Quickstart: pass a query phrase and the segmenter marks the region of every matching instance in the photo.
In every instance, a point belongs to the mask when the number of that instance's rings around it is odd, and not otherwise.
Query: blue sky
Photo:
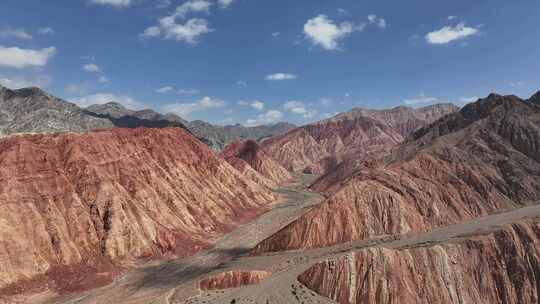
[[[509,1],[505,0],[449,1],[415,0],[406,1],[310,0],[287,1],[237,0],[201,0],[181,1],[169,0],[2,0],[0,28],[0,83],[13,88],[36,84],[57,96],[84,105],[115,100],[135,108],[149,107],[162,112],[172,111],[190,120],[201,119],[220,124],[237,123],[252,125],[285,121],[301,124],[356,107],[385,108],[404,104],[418,106],[439,102],[461,103],[496,92],[527,97],[540,88],[540,26],[540,2],[536,0]]]

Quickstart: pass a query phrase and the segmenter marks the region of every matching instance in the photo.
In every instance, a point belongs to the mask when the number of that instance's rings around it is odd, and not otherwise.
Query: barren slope
[[[345,160],[373,154],[389,153],[390,149],[400,143],[411,133],[445,115],[456,111],[458,107],[448,104],[441,104],[418,109],[399,107],[388,110],[377,110],[355,109],[349,112],[340,114],[333,118],[298,128],[282,135],[273,137],[262,143],[263,149],[272,157],[282,164],[286,169],[297,172],[323,173],[329,171]]]
[[[244,166],[247,164],[264,178],[254,176],[253,178],[265,184],[269,184],[264,179],[268,180],[275,185],[279,184],[292,179],[292,177],[290,173],[278,163],[264,152],[255,141],[249,140],[244,142],[237,140],[226,147],[222,153],[223,157],[236,168],[242,172],[250,174],[250,170]]]
[[[127,265],[136,258],[161,256],[169,253],[181,256],[192,254],[212,244],[216,237],[263,212],[276,197],[269,191],[245,178],[206,146],[182,129],[112,129],[81,134],[67,133],[51,135],[33,135],[13,136],[0,140],[0,287],[46,274],[48,279],[59,278],[48,287],[71,289],[80,282],[68,279],[70,275],[80,277],[82,273],[111,272],[115,266]],[[83,278],[82,284],[92,285],[92,280]]]
[[[461,242],[406,249],[369,248],[336,259],[324,261],[315,265],[299,276],[299,281],[311,289],[342,304],[369,303],[431,303],[435,304],[458,303],[539,303],[540,271],[540,225],[538,221],[524,220],[489,235],[467,239]]]
[[[360,239],[365,239],[380,235],[427,231],[433,228],[521,206],[540,199],[540,107],[513,96],[490,95],[489,97],[467,106],[458,113],[445,117],[427,128],[418,131],[411,140],[393,153],[386,163],[375,167],[363,166],[353,174],[348,174],[345,181],[338,179],[327,183],[333,190],[329,199],[290,225],[260,244],[255,251],[259,253],[292,249],[320,247]]]

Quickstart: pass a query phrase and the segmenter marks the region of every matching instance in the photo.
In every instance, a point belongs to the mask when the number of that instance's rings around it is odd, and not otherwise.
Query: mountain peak
[[[532,103],[539,104],[540,106],[540,91],[539,91],[531,97],[528,101]]]

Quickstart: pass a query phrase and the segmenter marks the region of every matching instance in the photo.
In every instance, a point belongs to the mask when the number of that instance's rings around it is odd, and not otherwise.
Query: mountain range
[[[373,110],[358,108],[338,115],[332,118],[297,128],[262,142],[263,149],[287,169],[296,172],[315,173],[320,174],[335,169],[340,163],[352,159],[358,159],[375,154],[387,153],[393,147],[404,141],[406,137],[416,130],[431,123],[444,116],[459,110],[454,104],[439,104],[416,109],[402,106],[387,110]]]
[[[73,131],[79,132],[112,127],[129,128],[144,127],[153,128],[176,127],[186,128],[202,141],[215,150],[221,150],[228,144],[237,139],[252,139],[259,140],[281,133],[296,127],[288,123],[278,123],[273,125],[252,127],[245,127],[240,125],[226,126],[217,126],[201,121],[195,121],[189,122],[172,113],[161,114],[149,109],[135,111],[126,108],[122,105],[113,101],[105,104],[93,105],[86,108],[81,108],[76,105],[57,98],[37,88],[28,88],[13,90],[0,86],[0,135],[6,135],[18,133]]]
[[[15,90],[0,88],[0,229],[0,302],[40,303],[29,295],[54,293],[47,303],[79,302],[150,303],[163,300],[167,303],[462,303],[538,303],[540,293],[540,91],[528,99],[492,94],[460,108],[448,103],[419,108],[399,107],[387,110],[353,109],[325,120],[298,127],[286,124],[248,128],[239,125],[221,127],[200,121],[189,122],[173,114],[162,114],[149,110],[135,111],[113,102],[83,109],[34,88]]]

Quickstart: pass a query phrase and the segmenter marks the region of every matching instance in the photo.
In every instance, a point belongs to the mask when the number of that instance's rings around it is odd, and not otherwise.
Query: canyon
[[[332,173],[316,182],[317,190],[327,190],[328,199],[285,228],[256,247],[254,253],[322,247],[355,240],[366,239],[383,235],[426,232],[434,228],[467,220],[526,205],[540,199],[540,108],[536,105],[513,96],[492,95],[466,106],[456,113],[444,117],[428,127],[419,130],[390,154],[374,164],[361,166],[353,173],[348,172],[343,180]]]
[[[172,125],[104,129],[91,132],[13,135],[0,139],[0,226],[0,303],[159,303],[170,304],[223,303],[487,303],[538,303],[540,280],[540,117],[539,92],[529,99],[493,94],[460,108],[444,104],[415,109],[400,107],[389,110],[358,109],[263,140],[234,139],[218,154],[191,133],[180,118]],[[164,118],[147,111],[126,113],[122,105],[108,104],[92,108],[95,119],[130,116],[157,124]]]

